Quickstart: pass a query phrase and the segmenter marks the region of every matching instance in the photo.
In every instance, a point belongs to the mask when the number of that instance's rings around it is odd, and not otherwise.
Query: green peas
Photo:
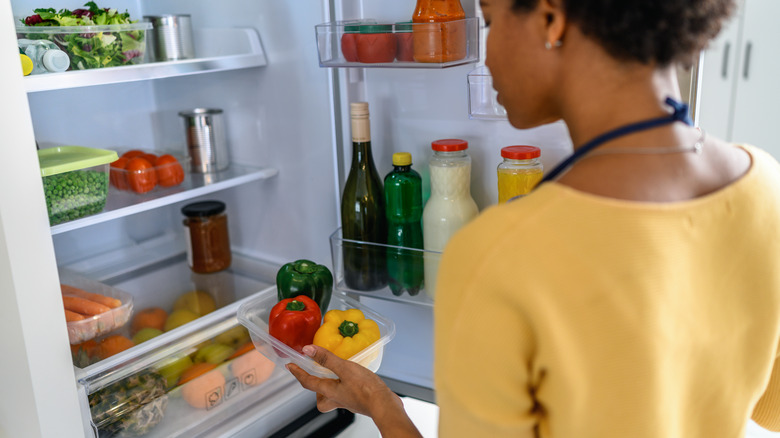
[[[54,225],[98,213],[104,209],[108,188],[108,173],[90,170],[80,170],[54,175],[43,178],[44,189],[50,224]]]

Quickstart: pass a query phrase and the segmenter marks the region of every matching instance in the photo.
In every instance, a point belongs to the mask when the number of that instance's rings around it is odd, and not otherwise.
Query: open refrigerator
[[[394,23],[410,20],[416,1],[381,2],[338,0],[188,2],[183,0],[100,2],[98,6],[127,9],[133,19],[155,14],[190,14],[195,46],[195,59],[29,76],[20,76],[15,24],[37,8],[80,8],[80,2],[12,0],[0,6],[2,65],[0,71],[5,107],[1,121],[5,169],[0,173],[0,326],[3,334],[3,364],[0,382],[6,396],[0,400],[0,432],[9,436],[95,436],[99,422],[89,407],[99,391],[132,393],[124,384],[163,362],[171,361],[236,328],[240,305],[274,292],[275,273],[282,264],[302,257],[333,267],[339,294],[346,294],[394,323],[396,337],[385,345],[378,372],[398,393],[433,402],[432,301],[424,295],[395,297],[389,290],[361,293],[339,287],[338,251],[346,243],[338,236],[340,193],[350,166],[349,102],[369,102],[374,160],[381,175],[390,172],[393,152],[412,152],[415,167],[427,183],[431,141],[446,137],[467,139],[473,163],[471,191],[481,210],[497,202],[495,167],[503,146],[529,143],[542,148],[542,162],[550,168],[571,149],[565,127],[560,123],[525,131],[512,130],[491,93],[489,75],[484,68],[484,34],[476,1],[462,1],[470,24],[469,57],[460,63],[423,65],[356,65],[338,59],[336,39],[345,20],[370,19]],[[228,170],[205,176],[187,173],[182,185],[138,195],[110,190],[103,212],[50,226],[36,149],[70,144],[117,151],[136,149],[187,154],[180,111],[202,107],[223,109],[230,160]],[[206,291],[215,299],[217,310],[101,361],[74,366],[59,286],[64,271],[130,295],[135,311],[154,306],[169,308],[176,297],[190,290]],[[228,361],[219,367],[228,380],[220,400],[203,408],[183,403],[184,395],[170,390],[166,404],[162,420],[144,436],[267,436],[286,431],[315,407],[314,395],[304,390],[278,365],[258,384],[249,384],[234,370],[239,365]],[[232,253],[231,267],[217,274],[195,274],[188,268],[181,206],[203,200],[218,200],[226,204]]]

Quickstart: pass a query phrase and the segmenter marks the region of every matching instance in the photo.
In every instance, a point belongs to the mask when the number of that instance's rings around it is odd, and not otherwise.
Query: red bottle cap
[[[520,145],[514,146],[508,146],[501,149],[501,156],[508,159],[519,160],[525,160],[540,157],[541,153],[540,148],[532,146]]]
[[[442,139],[431,142],[432,148],[434,151],[449,152],[465,150],[468,148],[468,142],[464,140],[458,139]]]

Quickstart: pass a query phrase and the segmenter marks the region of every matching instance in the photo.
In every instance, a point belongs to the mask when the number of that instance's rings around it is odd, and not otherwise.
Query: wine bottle
[[[383,188],[381,180],[374,164],[371,149],[368,102],[356,102],[350,104],[352,136],[352,157],[350,170],[345,184],[341,202],[342,234],[344,239],[362,242],[386,244],[387,226],[385,214]],[[343,249],[344,267],[344,280],[347,287],[355,290],[368,291],[380,289],[387,285],[386,257],[384,247],[354,243],[345,241]]]

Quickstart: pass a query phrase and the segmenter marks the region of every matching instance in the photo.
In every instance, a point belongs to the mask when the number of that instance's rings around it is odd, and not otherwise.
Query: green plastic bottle
[[[422,180],[420,174],[411,168],[412,162],[411,154],[407,152],[393,153],[393,163],[394,169],[384,178],[384,191],[388,228],[387,243],[394,246],[419,249],[423,249],[423,239],[421,219],[423,210],[422,195]],[[389,287],[394,295],[399,296],[405,291],[411,296],[417,295],[424,286],[424,267],[422,251],[411,251],[398,248],[387,248],[387,264]]]
[[[387,231],[382,181],[374,165],[371,150],[368,104],[364,101],[350,104],[352,131],[352,159],[350,171],[342,195],[341,209],[343,245],[344,281],[348,288],[361,291],[370,291],[380,289],[387,286],[386,255],[383,246],[368,245],[346,241],[347,240],[382,244],[386,243]]]

